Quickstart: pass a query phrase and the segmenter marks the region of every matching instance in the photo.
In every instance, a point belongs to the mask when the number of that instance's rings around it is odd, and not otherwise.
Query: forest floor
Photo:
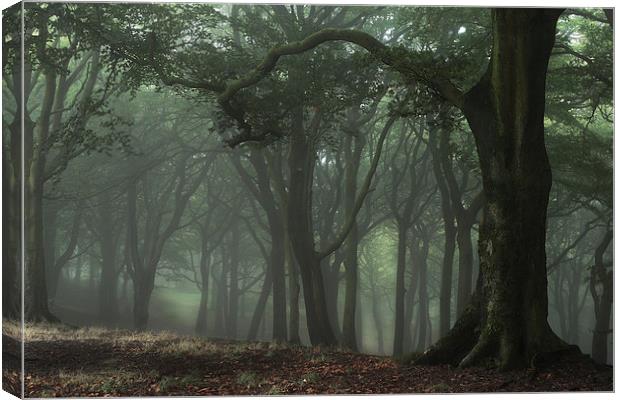
[[[558,359],[552,364],[520,372],[501,373],[493,368],[478,367],[459,370],[446,365],[436,366],[422,366],[404,365],[391,358],[353,353],[332,349],[279,345],[270,343],[218,341],[179,336],[171,333],[140,333],[92,328],[73,329],[57,325],[39,325],[30,325],[26,330],[25,383],[26,397],[53,397],[190,395],[319,394],[337,393],[343,394],[432,393],[467,392],[604,391],[612,391],[613,371],[611,367],[594,364],[589,357],[573,354]],[[19,358],[19,343],[7,335],[6,322],[3,331],[3,377],[5,386],[17,386],[18,374],[7,367],[17,367]]]

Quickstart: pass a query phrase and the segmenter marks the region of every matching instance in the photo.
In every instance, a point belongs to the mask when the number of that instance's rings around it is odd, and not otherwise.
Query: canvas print
[[[391,5],[174,3],[33,1],[14,4],[2,13],[2,205],[2,389],[20,398],[170,396],[613,391],[613,8],[506,8]]]

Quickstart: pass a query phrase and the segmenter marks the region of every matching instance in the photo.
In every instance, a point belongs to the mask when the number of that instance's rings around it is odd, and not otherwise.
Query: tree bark
[[[607,363],[607,343],[610,330],[610,324],[611,314],[613,307],[613,270],[606,270],[603,258],[606,250],[613,238],[613,230],[608,230],[595,251],[595,263],[591,270],[590,285],[590,290],[593,300],[596,320],[592,340],[592,358],[596,361],[602,363]]]
[[[198,314],[197,315],[195,326],[195,331],[198,336],[207,336],[208,332],[208,308],[210,276],[211,258],[211,253],[208,248],[207,237],[204,227],[201,226],[200,233],[201,231],[201,246],[200,269],[200,276],[201,280],[200,283],[201,295]]]
[[[463,218],[459,218],[457,224],[457,232],[456,237],[459,256],[459,264],[457,302],[456,306],[458,319],[471,299],[473,288],[473,248],[471,234],[472,228],[474,223],[473,219],[466,220]]]
[[[552,331],[547,322],[547,280],[545,247],[546,213],[551,182],[551,171],[544,141],[545,82],[548,62],[555,38],[555,26],[561,10],[537,9],[493,9],[493,50],[487,73],[465,96],[463,111],[474,134],[480,162],[486,201],[480,231],[479,248],[482,283],[482,310],[466,310],[448,337],[461,337],[459,345],[469,342],[469,338],[478,336],[474,346],[460,363],[463,367],[470,365],[491,354],[498,354],[500,369],[523,368],[530,364],[536,354],[560,348],[565,345]],[[421,362],[428,361],[440,349],[448,344],[447,340],[429,350]],[[472,332],[478,324],[477,312],[483,315],[479,335]],[[453,349],[453,356],[459,352]]]
[[[407,228],[399,224],[398,237],[397,264],[396,277],[395,308],[395,328],[393,348],[393,356],[397,357],[403,355],[404,322],[405,288],[406,248],[407,250]]]
[[[551,172],[544,141],[545,86],[548,63],[555,39],[556,23],[563,9],[517,9],[499,8],[492,10],[493,45],[487,72],[465,95],[444,76],[429,76],[395,52],[391,52],[381,43],[363,32],[328,29],[317,32],[298,42],[272,49],[260,65],[249,74],[226,85],[218,97],[224,108],[239,90],[255,84],[271,72],[281,56],[305,52],[327,41],[343,40],[358,44],[410,79],[422,81],[463,112],[474,135],[481,168],[486,203],[481,224],[479,241],[481,293],[472,297],[472,302],[450,332],[422,357],[420,362],[459,357],[465,350],[468,354],[459,364],[467,366],[490,354],[498,355],[500,367],[504,369],[524,367],[530,364],[536,354],[567,346],[551,331],[547,321],[547,284],[545,243],[546,211],[551,183]],[[234,145],[257,137],[247,132],[228,143]],[[292,181],[302,177],[295,168],[305,166],[303,162],[297,164],[291,163]],[[298,259],[312,254],[293,244]],[[293,197],[309,191],[301,187]]]
[[[303,128],[303,115],[298,115],[303,111],[299,108],[294,119],[296,125],[290,139],[289,164],[290,177],[289,182],[288,210],[288,221],[289,237],[295,257],[299,266],[304,295],[308,330],[311,343],[315,345],[323,344],[330,345],[336,345],[336,340],[328,316],[319,257],[314,248],[314,232],[312,220],[312,187],[315,158],[313,139],[306,135]]]
[[[273,277],[272,279],[273,269],[268,267],[265,274],[265,278],[253,313],[248,332],[248,340],[253,341],[257,339],[258,332],[260,325],[261,321],[263,318],[266,306],[273,284]]]
[[[429,130],[429,145],[433,154],[433,172],[440,192],[441,200],[441,210],[444,227],[444,242],[443,259],[441,273],[439,317],[439,330],[440,336],[445,335],[449,330],[451,326],[451,306],[453,265],[457,231],[455,223],[455,214],[451,200],[446,169],[442,165],[442,159],[448,158],[448,138],[447,131],[436,125],[432,125]],[[440,110],[439,124],[444,122],[442,118],[443,110]]]
[[[414,237],[409,248],[410,250],[410,263],[412,266],[410,283],[409,284],[409,288],[406,293],[405,324],[403,346],[405,353],[414,349],[415,344],[413,340],[413,331],[416,327],[412,327],[415,301],[420,278],[420,269],[421,265],[419,261],[419,241],[417,237]]]
[[[343,319],[343,346],[353,351],[358,351],[358,346],[356,334],[356,315],[358,275],[358,262],[357,258],[358,248],[358,226],[356,221],[350,231],[344,244],[345,258],[344,256],[345,278],[345,297]],[[345,140],[345,160],[346,164],[345,177],[345,197],[344,201],[345,217],[345,221],[351,218],[356,219],[353,215],[357,190],[357,178],[362,150],[364,143],[358,131],[358,138],[348,134]]]
[[[428,271],[428,263],[427,263],[429,248],[429,239],[421,235],[421,242],[420,251],[414,261],[417,262],[419,270],[419,292],[418,335],[417,334],[418,340],[416,348],[416,351],[422,351],[427,345],[427,337],[428,321],[430,320],[428,291],[428,281],[427,277]]]
[[[99,319],[106,324],[111,324],[116,322],[118,317],[118,302],[117,298],[118,276],[119,272],[117,266],[119,238],[114,226],[112,200],[109,192],[103,192],[101,197],[100,216],[99,220],[100,230],[100,247],[102,264],[101,277],[99,289]]]
[[[299,313],[299,298],[300,292],[298,267],[295,261],[288,239],[287,238],[286,257],[286,263],[289,275],[289,327],[288,331],[289,337],[289,342],[295,344],[301,344],[301,339],[299,335],[300,318]]]
[[[239,253],[240,233],[238,223],[236,220],[233,224],[231,231],[231,236],[229,262],[229,269],[230,277],[228,299],[228,309],[226,325],[227,337],[232,339],[236,339],[237,331],[238,307],[239,296],[238,283]]]

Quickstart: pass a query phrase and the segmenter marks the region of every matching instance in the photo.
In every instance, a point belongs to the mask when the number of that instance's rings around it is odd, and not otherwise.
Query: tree
[[[251,74],[230,84],[220,95],[220,102],[224,104],[237,92],[256,83],[272,70],[280,56],[301,53],[327,41],[342,40],[353,42],[378,55],[386,64],[394,66],[409,78],[427,83],[447,101],[461,110],[466,118],[476,141],[486,201],[480,233],[479,246],[483,289],[481,305],[465,312],[449,334],[421,357],[420,362],[451,361],[466,354],[459,364],[466,366],[491,353],[498,353],[501,369],[525,367],[536,353],[557,348],[563,345],[547,323],[547,282],[545,248],[546,209],[551,181],[550,168],[544,142],[544,126],[545,84],[548,62],[555,39],[555,27],[562,10],[534,9],[493,9],[492,13],[493,27],[493,46],[487,71],[473,87],[464,93],[444,77],[426,76],[415,66],[396,56],[382,44],[363,32],[326,29],[290,45],[272,49],[261,65]],[[247,133],[231,143],[249,138]],[[481,308],[485,319],[480,323]],[[478,325],[480,334],[475,333]]]
[[[104,71],[105,55],[101,54],[101,49],[86,38],[79,37],[74,20],[96,10],[92,8],[63,4],[33,4],[26,4],[23,27],[15,7],[6,16],[8,35],[4,35],[5,54],[3,79],[14,99],[13,121],[6,125],[11,133],[7,145],[5,171],[13,175],[8,179],[9,191],[19,192],[17,185],[21,179],[13,164],[18,161],[19,139],[22,127],[24,136],[23,171],[25,191],[23,201],[24,205],[25,255],[25,315],[28,320],[58,320],[49,312],[45,252],[43,199],[46,183],[56,178],[76,156],[97,149],[106,149],[125,144],[124,136],[117,129],[110,129],[106,135],[96,134],[87,123],[94,117],[105,115],[105,100],[116,91],[111,70]],[[20,56],[20,38],[24,32],[24,60]],[[106,75],[103,85],[98,85],[97,79]],[[12,295],[11,285],[7,284],[7,296]],[[11,259],[6,266],[13,266],[17,263]],[[8,282],[14,281],[14,277],[7,276]],[[112,116],[107,122],[116,120]]]
[[[486,68],[480,76],[464,78],[453,72],[461,58],[447,56],[435,48],[418,51],[414,42],[409,48],[388,46],[363,31],[337,28],[298,30],[287,44],[271,48],[258,66],[246,74],[236,68],[231,79],[218,66],[197,73],[182,56],[181,68],[171,68],[170,57],[156,56],[163,61],[151,68],[152,75],[168,84],[202,90],[214,96],[227,120],[230,136],[226,143],[234,147],[246,142],[265,142],[285,138],[289,143],[288,228],[293,250],[300,267],[312,343],[334,343],[334,337],[329,326],[320,273],[320,260],[332,254],[348,237],[371,181],[372,172],[362,186],[350,219],[345,222],[333,243],[320,251],[315,250],[312,208],[312,189],[317,143],[314,139],[324,121],[320,104],[294,102],[283,125],[282,117],[261,113],[263,95],[280,95],[283,81],[303,81],[303,68],[295,69],[293,63],[313,64],[308,52],[328,42],[348,42],[340,48],[350,50],[353,44],[364,48],[377,60],[399,73],[405,83],[424,85],[447,107],[456,107],[465,117],[476,143],[485,201],[479,235],[480,272],[479,287],[452,330],[420,358],[418,362],[457,362],[463,366],[470,365],[489,355],[497,355],[503,369],[527,366],[538,353],[562,348],[566,345],[552,332],[547,320],[546,222],[551,180],[551,170],[545,144],[544,125],[547,70],[556,35],[556,24],[562,12],[558,9],[492,9],[491,45],[480,59],[489,56]],[[162,39],[151,33],[137,41],[153,55],[156,51],[169,48],[168,31]],[[226,51],[210,49],[202,43],[199,54],[220,55]],[[298,85],[293,92],[293,98],[304,99],[303,85]],[[302,9],[297,16],[299,21],[306,19]],[[227,42],[223,39],[219,46],[226,50]],[[277,68],[282,57],[284,68]],[[278,90],[269,92],[270,86]]]

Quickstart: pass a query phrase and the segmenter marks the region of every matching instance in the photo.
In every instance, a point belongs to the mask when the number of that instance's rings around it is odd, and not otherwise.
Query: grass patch
[[[268,395],[281,395],[285,394],[285,391],[276,385],[274,385],[265,393]]]
[[[311,384],[319,381],[321,377],[318,373],[314,372],[308,372],[310,373],[303,374],[300,379],[301,380],[301,384]]]
[[[440,383],[434,385],[429,388],[429,392],[434,393],[450,393],[450,386],[444,382],[440,382]]]
[[[249,371],[243,371],[238,375],[236,379],[236,383],[241,386],[243,386],[247,388],[250,388],[258,385],[259,381],[258,375],[256,373]]]
[[[175,377],[167,376],[163,376],[158,383],[159,390],[164,393],[169,391],[177,386],[177,380]]]
[[[317,354],[312,354],[312,356],[310,358],[310,362],[317,363],[323,363],[329,361],[329,357],[324,353],[321,353]]]

